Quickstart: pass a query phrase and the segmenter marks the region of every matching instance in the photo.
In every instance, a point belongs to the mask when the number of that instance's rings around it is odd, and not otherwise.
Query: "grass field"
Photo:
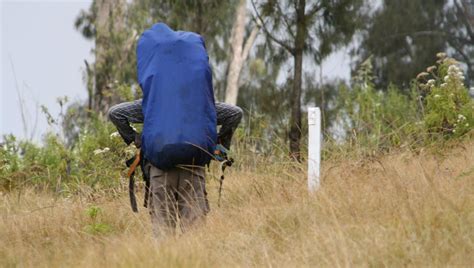
[[[72,266],[93,267],[251,267],[360,266],[474,266],[474,142],[469,142],[438,153],[428,149],[419,152],[401,151],[376,158],[329,160],[323,163],[322,187],[315,195],[308,195],[306,191],[305,168],[288,163],[267,163],[262,159],[252,166],[242,166],[228,171],[224,187],[222,206],[217,208],[217,181],[209,176],[208,190],[212,210],[205,224],[177,237],[172,237],[158,244],[153,241],[148,214],[144,207],[135,215],[130,208],[124,179],[123,188],[113,192],[95,193],[69,197],[59,197],[49,193],[39,193],[29,189],[1,194],[0,199],[0,266],[68,267]]]

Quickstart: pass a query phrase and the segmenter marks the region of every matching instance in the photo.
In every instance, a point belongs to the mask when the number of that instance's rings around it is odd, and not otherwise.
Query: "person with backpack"
[[[143,124],[144,118],[142,108],[142,98],[134,101],[120,103],[111,107],[108,112],[108,119],[114,124],[123,140],[127,145],[134,144],[137,148],[141,148],[141,133],[136,132],[130,124]],[[215,101],[215,105],[217,118],[217,125],[221,126],[217,138],[217,144],[221,144],[225,149],[229,150],[234,132],[240,123],[243,115],[243,111],[240,107],[222,102]],[[219,154],[222,152],[214,152]]]
[[[155,235],[162,237],[174,232],[177,226],[184,230],[203,219],[209,210],[205,185],[205,173],[204,166],[210,162],[219,142],[226,148],[230,148],[230,139],[242,116],[242,110],[235,106],[215,102],[212,84],[212,74],[204,41],[200,35],[191,32],[175,31],[163,23],[157,23],[142,34],[137,44],[137,69],[138,81],[143,93],[143,99],[128,103],[119,104],[109,109],[109,118],[116,125],[121,136],[127,144],[134,142],[137,147],[141,147],[142,156],[145,160],[145,169],[150,179],[148,206]],[[140,123],[143,122],[143,132],[140,136],[130,127],[130,123]],[[218,136],[216,128],[218,124],[223,124]]]

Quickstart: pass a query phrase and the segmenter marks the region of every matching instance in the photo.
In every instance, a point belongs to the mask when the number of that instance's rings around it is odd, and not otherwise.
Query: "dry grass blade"
[[[71,266],[92,267],[246,267],[367,266],[468,266],[474,264],[474,175],[472,171],[474,160],[474,143],[470,142],[446,152],[441,156],[426,152],[416,153],[404,151],[365,161],[351,160],[330,160],[324,163],[321,189],[314,195],[307,194],[304,167],[287,163],[275,163],[262,159],[255,160],[255,169],[246,170],[243,164],[227,173],[221,209],[216,207],[218,180],[208,180],[208,189],[212,210],[205,225],[199,226],[185,234],[162,241],[158,244],[152,239],[148,213],[142,208],[139,214],[131,213],[125,189],[112,195],[105,193],[93,196],[84,188],[84,194],[69,198],[55,198],[51,194],[25,189],[19,194],[14,192],[0,196],[0,266],[67,267]]]

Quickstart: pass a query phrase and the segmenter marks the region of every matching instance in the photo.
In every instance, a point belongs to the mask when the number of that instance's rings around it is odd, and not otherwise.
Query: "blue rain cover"
[[[196,33],[173,30],[163,23],[157,23],[143,33],[138,41],[137,50],[137,67],[138,81],[143,92],[143,103],[144,123],[142,135],[142,148],[145,158],[158,168],[164,170],[172,168],[179,164],[191,164],[203,166],[209,162],[217,140],[216,127],[216,115],[211,71],[208,54],[202,37]]]

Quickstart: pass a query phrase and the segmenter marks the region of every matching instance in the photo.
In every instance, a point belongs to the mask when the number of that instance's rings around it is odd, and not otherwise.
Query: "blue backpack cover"
[[[143,100],[142,105],[144,117],[144,123],[142,135],[142,148],[145,158],[158,168],[164,170],[172,169],[177,165],[194,165],[203,166],[209,163],[216,143],[216,115],[212,79],[212,74],[206,49],[203,38],[196,33],[173,30],[163,23],[157,23],[143,33],[138,41],[137,50],[137,69],[138,81],[143,93]]]

